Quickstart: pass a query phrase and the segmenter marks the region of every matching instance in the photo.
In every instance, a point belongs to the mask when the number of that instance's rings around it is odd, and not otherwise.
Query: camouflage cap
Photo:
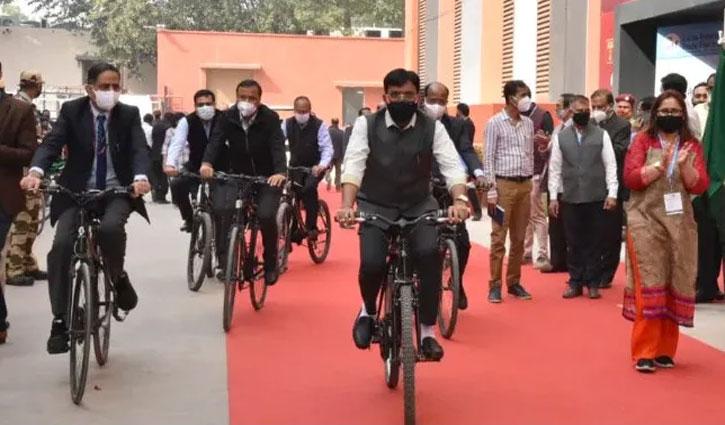
[[[20,76],[20,82],[22,83],[43,84],[44,82],[41,73],[38,71],[31,70],[33,71],[23,71]]]

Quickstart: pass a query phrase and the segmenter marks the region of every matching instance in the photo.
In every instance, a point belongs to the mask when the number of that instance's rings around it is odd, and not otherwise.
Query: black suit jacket
[[[620,201],[629,199],[629,192],[625,186],[623,181],[624,161],[629,147],[631,136],[631,123],[627,120],[615,114],[600,123],[600,127],[607,132],[611,140],[615,154],[617,163],[617,171],[619,188],[618,193],[618,198]]]
[[[466,128],[468,131],[470,140],[473,142],[475,139],[475,134],[476,130],[474,122],[469,118],[463,120]]]
[[[68,153],[65,166],[57,182],[74,192],[81,192],[87,189],[88,182],[91,176],[95,152],[95,126],[89,97],[84,97],[63,103],[57,122],[51,132],[35,152],[31,166],[47,171],[60,154],[66,145]],[[135,175],[148,175],[150,170],[150,161],[148,147],[142,127],[138,107],[118,103],[112,110],[108,122],[108,149],[110,149],[113,166],[120,184],[125,186],[132,185]],[[55,222],[62,212],[73,205],[72,201],[62,196],[55,196],[51,205],[51,223]],[[148,220],[143,201],[140,197],[133,200],[134,209]]]
[[[475,177],[473,172],[477,169],[483,169],[483,166],[479,158],[474,149],[468,126],[463,119],[452,117],[446,114],[441,118],[441,122],[445,128],[449,136],[453,142],[456,149],[466,166],[468,172],[471,177]],[[434,170],[436,176],[440,176],[437,163],[436,162]]]
[[[344,134],[343,130],[338,127],[334,126],[330,126],[328,129],[332,143],[334,152],[333,159],[337,160],[341,160],[343,157],[343,148]]]

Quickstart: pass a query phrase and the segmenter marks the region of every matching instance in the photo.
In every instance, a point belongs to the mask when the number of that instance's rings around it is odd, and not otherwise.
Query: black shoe
[[[599,292],[599,284],[591,284],[590,286],[589,284],[589,289],[588,293],[590,299],[598,299],[602,297],[600,293]]]
[[[610,281],[608,282],[600,282],[598,286],[600,290],[601,289],[608,289],[612,288],[612,282]]]
[[[475,221],[480,221],[482,219],[482,215],[481,213],[477,213],[473,215],[472,220]]]
[[[184,232],[191,233],[191,232],[193,228],[193,224],[192,220],[185,220],[183,225],[181,226],[180,231]]]
[[[307,239],[311,241],[316,241],[319,235],[319,231],[315,228],[308,231],[307,232]]]
[[[488,302],[492,303],[502,303],[501,287],[494,287],[489,290]]]
[[[34,270],[29,272],[26,272],[25,275],[30,277],[34,279],[34,280],[41,281],[48,280],[48,273],[39,269]]]
[[[656,371],[655,362],[651,359],[640,359],[636,362],[635,369],[638,371],[642,373],[653,373]]]
[[[138,297],[132,285],[126,272],[123,272],[116,281],[115,286],[117,298],[116,301],[118,308],[127,312],[133,310],[137,305],[138,301]]]
[[[7,279],[6,284],[12,286],[20,286],[24,287],[33,286],[35,279],[32,277],[25,275],[19,275]]]
[[[164,199],[159,199],[155,201],[155,203],[162,204],[169,204],[170,202],[168,200]]]
[[[466,310],[468,306],[468,302],[466,294],[464,289],[462,285],[460,288],[459,295],[458,309],[461,310]]]
[[[526,291],[520,283],[518,283],[508,288],[508,293],[522,300],[531,300],[532,296]]]
[[[716,295],[707,294],[702,292],[696,292],[696,298],[695,302],[699,304],[700,303],[709,303],[713,302],[716,298]]]
[[[721,301],[725,300],[725,293],[718,291],[717,295],[715,297],[716,300]]]
[[[224,282],[225,278],[225,272],[224,268],[218,268],[215,276],[218,281]]]
[[[277,268],[275,268],[265,271],[265,282],[267,286],[272,286],[277,283],[277,282],[279,278],[279,273]]]
[[[355,321],[353,329],[353,339],[357,348],[362,349],[367,349],[370,345],[374,330],[374,319],[370,316],[359,317],[359,316]]]
[[[659,356],[654,359],[654,363],[657,367],[664,368],[673,368],[675,367],[675,363],[671,357],[667,356]]]
[[[423,355],[426,359],[436,361],[440,361],[444,355],[444,351],[441,345],[437,342],[435,338],[431,337],[427,337],[422,340],[421,349]]]
[[[564,299],[569,299],[579,297],[583,295],[583,290],[581,286],[579,285],[572,285],[570,283],[567,289],[562,296],[563,296]]]
[[[61,354],[69,351],[69,337],[67,328],[65,322],[61,319],[56,319],[52,321],[51,333],[47,343],[47,352],[50,354]]]

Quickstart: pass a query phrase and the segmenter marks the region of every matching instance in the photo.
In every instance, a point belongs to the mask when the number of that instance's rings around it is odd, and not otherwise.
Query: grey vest
[[[562,201],[569,203],[578,204],[602,201],[607,197],[606,174],[605,167],[602,159],[603,139],[604,131],[590,123],[584,128],[581,145],[578,141],[574,124],[558,133],[559,144],[562,154],[562,170],[563,190]]]
[[[415,127],[402,131],[396,127],[386,128],[385,110],[383,109],[368,118],[368,139],[370,150],[366,164],[366,170],[361,184],[359,196],[360,199],[379,206],[395,209],[402,213],[430,199],[430,184],[432,168],[435,121],[418,112]]]

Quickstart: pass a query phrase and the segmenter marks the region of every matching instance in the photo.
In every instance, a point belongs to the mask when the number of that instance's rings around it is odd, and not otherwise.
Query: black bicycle
[[[315,264],[322,264],[326,259],[330,251],[332,231],[330,210],[328,204],[323,200],[319,198],[319,207],[315,232],[305,232],[305,218],[303,214],[303,204],[298,194],[304,185],[289,175],[284,189],[282,200],[278,209],[277,222],[280,229],[279,237],[278,262],[280,274],[288,269],[288,256],[292,249],[292,243],[299,245],[306,244],[310,257]],[[308,167],[288,167],[288,174],[299,173],[307,177],[312,176],[312,169]]]
[[[99,366],[105,365],[108,360],[111,325],[111,317],[122,322],[125,318],[125,312],[121,312],[115,304],[116,294],[115,287],[108,274],[103,254],[96,242],[96,236],[101,217],[94,206],[109,196],[129,196],[133,189],[129,187],[107,189],[102,191],[96,190],[75,193],[60,185],[53,185],[43,188],[45,194],[69,197],[78,207],[78,226],[70,270],[70,277],[68,319],[70,351],[70,383],[72,400],[76,404],[80,404],[84,394],[87,379],[91,337],[96,359]]]
[[[226,333],[231,327],[236,292],[249,287],[251,303],[255,310],[259,310],[263,307],[267,291],[263,255],[264,250],[260,224],[257,215],[257,206],[254,200],[260,188],[267,185],[267,178],[216,172],[215,179],[219,181],[233,182],[239,185],[239,191],[236,202],[229,235],[224,284],[223,327]]]
[[[439,247],[442,264],[442,276],[439,309],[438,325],[442,336],[447,339],[451,338],[454,332],[457,320],[461,280],[461,275],[458,251],[459,240],[458,225],[448,223],[439,227]],[[433,193],[438,202],[441,209],[446,210],[452,205],[453,201],[449,191],[444,181],[434,179],[432,183],[433,187]]]
[[[187,266],[187,281],[189,289],[195,292],[200,289],[206,277],[212,277],[214,269],[215,243],[215,225],[209,183],[201,178],[197,173],[183,172],[179,176],[196,180],[199,182],[196,196],[192,198],[191,203],[193,211]]]
[[[397,388],[401,363],[403,368],[404,416],[406,425],[414,425],[416,421],[415,392],[415,363],[420,362],[431,361],[422,354],[420,343],[420,325],[418,319],[418,278],[410,261],[408,236],[418,223],[426,222],[440,226],[449,222],[445,210],[425,214],[413,219],[401,219],[394,221],[377,214],[358,213],[356,220],[359,224],[380,221],[388,225],[389,248],[388,252],[386,280],[379,295],[375,335],[372,342],[379,344],[385,370],[385,382],[389,388]]]

